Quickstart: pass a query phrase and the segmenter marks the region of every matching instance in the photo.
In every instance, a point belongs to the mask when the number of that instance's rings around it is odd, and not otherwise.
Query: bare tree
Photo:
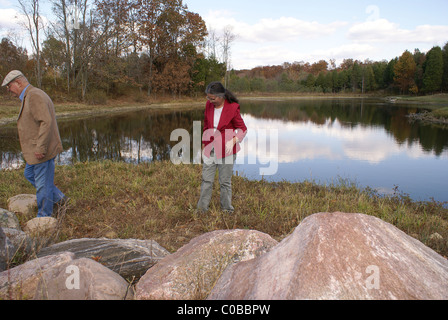
[[[18,0],[20,8],[26,19],[26,22],[24,22],[24,26],[30,34],[31,42],[36,61],[36,70],[37,86],[40,87],[42,86],[42,73],[40,61],[40,56],[41,52],[40,47],[40,31],[43,27],[42,19],[40,15],[39,4],[39,0]]]
[[[73,25],[71,25],[70,16],[70,3],[65,0],[52,0],[53,7],[53,11],[60,23],[58,26],[55,26],[56,32],[59,34],[60,38],[65,40],[65,65],[67,85],[67,92],[70,92],[71,83],[70,79],[71,71],[72,60],[71,51],[71,43],[70,32],[71,26],[76,27],[73,20]]]
[[[223,33],[222,41],[223,57],[223,62],[225,63],[226,67],[225,83],[225,87],[227,87],[228,83],[228,78],[230,69],[231,55],[231,45],[237,37],[237,35],[233,33],[233,27],[229,25],[224,28]]]
[[[206,47],[207,53],[208,58],[218,60],[216,51],[217,44],[219,43],[220,39],[215,29],[209,29],[208,34],[205,47]]]

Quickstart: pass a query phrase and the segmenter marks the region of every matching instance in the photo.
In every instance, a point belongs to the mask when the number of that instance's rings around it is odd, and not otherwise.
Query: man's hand
[[[45,156],[45,154],[37,153],[36,151],[35,156],[38,160],[42,160]]]

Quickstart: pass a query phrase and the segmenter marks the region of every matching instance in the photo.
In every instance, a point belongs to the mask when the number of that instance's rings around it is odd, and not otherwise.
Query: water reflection
[[[235,169],[250,178],[260,179],[260,168],[268,166],[270,162],[277,161],[279,165],[275,175],[264,178],[275,180],[301,181],[311,179],[326,183],[340,177],[355,181],[362,186],[369,186],[385,192],[392,192],[396,186],[415,198],[428,199],[432,197],[440,201],[447,201],[448,177],[448,130],[437,126],[412,124],[407,121],[406,114],[420,110],[410,106],[404,107],[385,104],[378,100],[342,99],[279,101],[242,101],[242,114],[250,133],[256,135],[260,132],[274,130],[278,131],[278,142],[275,149],[261,152],[260,147],[252,138],[245,141]],[[203,121],[203,110],[164,112],[144,111],[118,116],[59,122],[64,151],[57,159],[58,164],[65,164],[106,159],[135,163],[168,160],[172,147],[179,142],[170,140],[171,133],[176,129],[182,128],[192,133],[194,121]],[[0,128],[0,152],[2,169],[20,166],[22,162],[16,127]]]
[[[247,103],[245,120],[250,129],[270,128],[279,130],[278,153],[279,168],[275,176],[265,178],[276,181],[284,180],[293,181],[313,180],[323,183],[330,183],[341,179],[353,181],[362,187],[370,186],[384,193],[394,193],[396,188],[418,200],[427,200],[433,198],[439,201],[448,201],[448,177],[448,129],[430,125],[410,124],[406,117],[408,113],[421,111],[412,106],[400,107],[386,104],[373,100],[319,100],[321,101],[279,102]],[[258,169],[244,164],[236,168],[252,179],[259,177]],[[255,144],[246,146],[245,157],[257,152]],[[271,154],[264,162],[273,160],[276,156]]]

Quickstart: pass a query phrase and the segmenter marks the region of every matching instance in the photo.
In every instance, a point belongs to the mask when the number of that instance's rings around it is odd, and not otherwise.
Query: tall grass
[[[320,212],[336,212],[361,213],[376,216],[418,239],[444,256],[448,256],[448,210],[439,202],[414,202],[406,196],[398,193],[391,197],[383,197],[368,188],[361,191],[356,185],[342,180],[328,185],[321,185],[308,181],[299,183],[283,182],[253,181],[237,176],[233,176],[233,204],[236,210],[232,215],[221,212],[219,205],[219,187],[216,181],[210,212],[203,214],[195,211],[200,192],[201,178],[201,165],[174,165],[170,162],[158,162],[136,165],[119,162],[104,161],[57,167],[55,179],[57,186],[72,199],[61,227],[58,241],[80,238],[97,238],[101,237],[118,238],[153,239],[172,253],[198,235],[215,230],[236,228],[257,230],[268,234],[280,241],[294,230],[305,217]],[[6,208],[8,198],[18,194],[35,192],[25,179],[22,170],[0,171],[0,207]],[[34,217],[19,216],[21,224]],[[444,239],[430,237],[436,233],[440,234]]]

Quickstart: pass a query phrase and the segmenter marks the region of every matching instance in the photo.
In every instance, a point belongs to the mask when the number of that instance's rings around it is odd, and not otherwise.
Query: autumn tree
[[[187,7],[182,2],[182,0],[165,0],[161,11],[156,22],[157,28],[154,65],[159,75],[168,73],[165,69],[172,70],[172,67],[177,64],[182,75],[179,79],[187,79],[184,76],[184,71],[193,68],[195,60],[198,58],[197,49],[203,45],[207,30],[204,20],[197,14],[189,11]],[[174,85],[157,83],[158,88],[168,88],[174,95],[177,90],[173,88],[179,88],[177,81]],[[171,81],[171,77],[158,77],[157,82],[163,81],[167,82]],[[186,80],[183,83],[184,90],[188,89],[190,82]]]
[[[415,80],[416,64],[411,53],[406,50],[398,60],[399,61],[395,64],[394,71],[394,82],[396,86],[400,88],[401,92],[407,92],[411,87],[415,86]]]
[[[415,82],[417,87],[421,90],[423,86],[424,64],[426,59],[426,54],[421,52],[419,49],[415,49],[413,54],[416,65]]]
[[[162,10],[162,1],[158,0],[136,0],[136,4],[138,17],[136,23],[139,36],[139,41],[141,44],[142,50],[146,53],[148,60],[147,91],[147,95],[151,96],[153,84],[152,85],[154,71],[153,68],[156,52],[157,40],[161,31],[158,23],[157,23]]]
[[[26,49],[21,48],[15,46],[8,38],[3,38],[0,44],[0,74],[4,76],[11,70],[17,69],[20,70],[24,70],[28,60],[27,53]]]
[[[309,72],[316,76],[320,74],[322,72],[326,72],[328,69],[328,64],[325,60],[321,60],[317,62],[312,64]]]
[[[64,43],[56,38],[51,34],[43,43],[42,48],[42,58],[46,65],[47,69],[48,76],[52,76],[54,83],[55,87],[59,86],[58,85],[57,79],[60,78],[63,72],[63,68],[65,59],[64,50]]]

